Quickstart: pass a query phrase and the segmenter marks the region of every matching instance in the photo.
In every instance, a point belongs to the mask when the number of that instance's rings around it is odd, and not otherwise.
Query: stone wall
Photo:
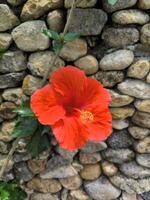
[[[6,170],[5,180],[10,180],[17,178],[28,193],[30,200],[134,200],[150,200],[150,83],[150,0],[120,0],[113,6],[109,5],[106,0],[83,0],[74,11],[69,30],[82,33],[82,37],[64,46],[58,59],[55,66],[51,68],[51,72],[60,67],[69,64],[75,65],[84,70],[87,75],[97,79],[108,89],[112,96],[111,110],[113,117],[113,125],[114,131],[107,141],[99,143],[88,143],[84,148],[79,151],[71,152],[66,151],[60,148],[52,135],[51,144],[49,151],[45,152],[36,160],[31,158],[31,155],[27,153],[25,148],[27,141],[21,140],[14,156]],[[55,56],[51,50],[51,40],[41,33],[42,29],[47,27],[55,31],[62,32],[66,20],[67,12],[71,5],[72,0],[57,0],[53,1],[49,0],[0,0],[0,48],[8,50],[4,55],[0,61],[0,165],[1,167],[13,142],[10,136],[15,123],[15,115],[12,110],[35,91],[52,59]]]

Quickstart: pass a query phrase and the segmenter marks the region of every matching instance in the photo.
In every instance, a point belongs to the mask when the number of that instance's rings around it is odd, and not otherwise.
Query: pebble
[[[112,88],[113,87],[118,83],[122,82],[124,79],[124,73],[121,71],[101,71],[97,72],[94,76],[94,78],[101,82],[104,87]]]
[[[123,192],[121,197],[120,200],[139,200],[141,199],[137,199],[137,197],[136,193],[132,194],[129,194],[125,192]]]
[[[150,168],[150,154],[146,153],[146,154],[141,153],[143,154],[136,154],[136,162],[140,165],[147,168]]]
[[[99,68],[97,59],[93,56],[91,55],[87,55],[85,56],[81,58],[80,58],[74,62],[74,65],[78,67],[85,72],[86,75],[90,75],[95,74],[98,70]]]
[[[146,24],[142,27],[141,31],[141,35],[140,39],[142,44],[145,44],[150,45],[150,23],[147,24]]]
[[[0,73],[8,73],[19,72],[25,70],[27,68],[26,63],[26,58],[22,51],[7,51],[0,60]]]
[[[116,51],[112,53],[105,55],[100,61],[99,65],[102,70],[122,70],[126,68],[132,63],[134,59],[134,55],[132,51],[128,50],[120,50]]]
[[[41,160],[37,159],[39,160],[35,159],[30,159],[28,162],[28,167],[33,174],[38,174],[44,171],[46,167],[46,160]]]
[[[140,111],[150,113],[150,100],[146,99],[148,100],[139,100],[135,101],[134,106],[135,104],[136,109],[138,109]]]
[[[0,153],[5,154],[9,153],[8,152],[8,144],[2,141],[0,141]]]
[[[116,23],[125,25],[128,24],[137,24],[141,25],[146,24],[149,20],[150,18],[148,14],[143,11],[136,9],[130,9],[126,10],[123,10],[115,12],[112,16],[112,21]]]
[[[37,177],[35,177],[27,183],[27,186],[29,189],[33,189],[39,192],[44,193],[56,193],[60,191],[62,187],[58,180],[53,179],[49,179],[43,180]]]
[[[102,34],[102,39],[108,46],[116,48],[117,47],[123,47],[125,46],[134,44],[138,42],[139,38],[139,31],[135,28],[121,28],[107,27],[109,28],[105,28]]]
[[[150,2],[146,0],[139,0],[138,4],[139,8],[146,10],[150,9]]]
[[[12,38],[11,34],[7,33],[0,33],[0,49],[2,49],[7,50],[11,44],[12,42]]]
[[[149,73],[146,78],[146,82],[150,84],[150,73]]]
[[[25,21],[39,18],[40,17],[46,13],[46,12],[50,10],[54,10],[54,9],[63,7],[63,0],[47,1],[49,0],[28,0],[24,5],[21,13],[21,17],[22,21]]]
[[[126,119],[122,120],[113,120],[112,123],[112,127],[117,130],[121,130],[126,128],[129,127],[129,121]]]
[[[11,134],[15,126],[16,122],[17,121],[12,120],[10,121],[6,121],[2,123],[0,133],[0,140],[6,142],[10,142],[12,139]]]
[[[80,175],[84,180],[94,180],[98,178],[101,174],[101,168],[99,164],[87,164],[89,165],[84,165],[84,168],[81,170]]]
[[[64,18],[65,18],[65,14],[63,10],[62,10],[56,9],[58,10],[54,10],[50,12],[49,13],[47,17],[47,21],[49,29],[51,30],[59,33],[63,31],[65,23]]]
[[[104,142],[87,142],[85,146],[81,149],[82,152],[89,153],[95,153],[101,151],[102,151],[107,148],[107,144]]]
[[[86,8],[93,7],[97,2],[97,0],[84,0],[82,1],[78,3],[77,2],[76,8]],[[70,8],[72,4],[73,0],[65,0],[64,5],[65,3],[64,7],[65,5],[65,8]]]
[[[150,198],[150,191],[146,192],[145,192],[141,194],[138,200],[149,200]]]
[[[13,39],[15,42],[18,48],[24,51],[31,52],[33,51],[44,50],[48,48],[50,44],[49,38],[45,35],[42,32],[42,30],[47,28],[45,22],[41,20],[33,20],[31,21],[25,22],[18,26],[14,29],[13,28],[12,35]]]
[[[85,190],[84,192],[81,188],[80,190],[72,190],[70,193],[70,195],[74,198],[78,199],[79,200],[91,200],[91,199],[85,192]]]
[[[116,199],[120,196],[121,192],[121,191],[111,184],[108,179],[103,176],[98,179],[94,181],[87,183],[84,184],[85,189],[86,191],[92,199],[101,200],[107,199],[108,200],[112,200]]]
[[[144,59],[141,59],[139,60],[130,66],[127,72],[127,76],[130,77],[140,79],[144,78],[148,73],[150,69],[150,62],[148,60]]]
[[[25,153],[27,152],[23,153],[14,153],[14,162],[17,163],[23,161],[27,161],[31,159],[32,158],[30,153]],[[30,171],[31,171],[31,170],[30,169]]]
[[[11,29],[16,26],[20,23],[18,17],[15,15],[14,14],[10,8],[7,6],[9,5],[3,4],[1,2],[0,7],[0,14],[1,12],[0,19],[0,32],[3,32]]]
[[[108,92],[110,93],[112,101],[111,99],[111,103],[110,106],[113,107],[121,107],[129,104],[133,102],[134,98],[127,95],[124,95],[120,94],[117,92],[113,90],[110,90],[109,88]]]
[[[59,200],[57,196],[49,194],[49,193],[44,194],[40,193],[35,193],[31,195],[31,200]]]
[[[11,88],[20,86],[21,83],[24,78],[26,73],[24,72],[14,72],[16,73],[11,73],[0,75],[0,89]]]
[[[21,5],[24,1],[22,0],[7,0],[8,3],[13,6],[17,6]]]
[[[54,71],[60,68],[61,67],[65,66],[65,65],[64,61],[60,58],[58,57],[56,60],[55,65],[51,66],[51,61],[54,59],[55,55],[53,52],[49,51],[42,51],[40,52],[41,51],[30,54],[27,66],[30,71],[31,71],[32,75],[37,76],[44,77],[45,73],[45,72],[49,67],[50,69],[50,74]]]
[[[104,9],[108,12],[111,13],[109,12],[113,12],[119,10],[120,10],[134,6],[136,4],[137,0],[129,0],[123,1],[125,0],[119,0],[113,5],[112,5],[108,2],[105,0],[101,1],[103,2]]]
[[[113,119],[120,120],[127,119],[125,118],[132,117],[135,111],[135,109],[134,108],[126,107],[121,107],[119,108],[110,108],[110,109]]]
[[[132,161],[130,160],[134,159],[134,152],[132,150],[124,148],[125,149],[114,149],[108,148],[108,149],[102,152],[102,154],[103,158],[109,161],[114,163],[121,164],[125,162]]]
[[[72,176],[67,178],[59,179],[59,180],[63,187],[70,190],[74,190],[79,189],[82,184],[82,180],[79,175],[74,175],[76,176]]]
[[[139,126],[146,128],[150,128],[150,122],[149,124],[150,118],[150,114],[148,113],[140,112],[138,110],[132,118],[133,123],[134,123]]]
[[[134,146],[134,149],[139,153],[150,153],[150,136],[146,137],[145,138],[141,140],[136,142]]]
[[[140,80],[132,79],[126,79],[126,80],[119,84],[118,83],[118,87],[119,91],[130,96],[131,96],[141,99],[149,99],[150,97],[150,85]]]
[[[101,156],[100,153],[86,153],[80,152],[79,156],[79,160],[81,164],[93,164],[97,163],[101,160]]]
[[[130,126],[128,129],[129,133],[136,139],[140,139],[139,140],[143,139],[150,134],[150,130],[149,129],[136,126]]]
[[[103,10],[99,9],[89,9],[91,8],[84,9],[76,8],[73,12],[72,18],[71,19],[69,25],[68,31],[71,32],[75,32],[82,33],[80,34],[86,36],[91,35],[99,35],[101,32],[104,26],[107,21],[107,15]],[[86,20],[86,24],[85,22]]]
[[[67,159],[69,161],[73,161],[74,156],[78,153],[78,150],[72,151],[67,150],[62,148],[59,146],[56,147],[56,152],[60,153],[58,154],[60,155],[65,159]]]
[[[10,102],[2,102],[4,103],[0,104],[0,117],[7,120],[13,119],[16,115],[17,114],[13,112],[16,107],[16,105],[14,103]]]
[[[139,165],[134,161],[131,162],[122,164],[119,168],[121,172],[125,175],[130,178],[137,179],[148,178],[150,175],[150,169],[148,169]]]
[[[41,79],[33,76],[32,75],[29,75],[25,76],[25,77],[23,81],[22,89],[24,94],[27,95],[31,96],[29,95],[31,95],[37,90],[41,83]]]
[[[1,168],[4,164],[6,162],[7,156],[7,155],[0,154],[0,170]],[[13,159],[11,158],[8,163],[7,168],[5,168],[5,172],[9,172],[13,167],[14,163]]]
[[[103,161],[105,162],[102,162],[102,170],[105,175],[109,177],[112,176],[114,176],[118,171],[118,169],[114,164],[107,161]]]
[[[118,131],[114,131],[108,139],[107,142],[110,147],[114,149],[128,148],[128,147],[132,146],[133,142],[133,140],[130,135],[129,135],[127,130],[126,129],[124,130]]]
[[[66,61],[74,61],[83,56],[87,54],[87,44],[85,40],[81,39],[77,39],[71,42],[69,42],[65,44],[64,45],[60,53],[60,57],[61,57]]]

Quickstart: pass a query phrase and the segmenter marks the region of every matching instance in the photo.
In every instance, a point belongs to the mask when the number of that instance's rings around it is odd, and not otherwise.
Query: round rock
[[[126,118],[125,120],[113,120],[112,122],[112,126],[114,129],[121,130],[127,128],[129,126],[129,122]]]
[[[12,42],[12,38],[11,34],[5,33],[0,33],[0,49],[1,49],[5,50],[9,48],[9,47]]]
[[[67,189],[71,190],[75,190],[79,188],[82,184],[82,181],[79,175],[74,175],[76,176],[72,176],[67,178],[59,179],[59,180],[63,187],[65,187]]]
[[[136,126],[132,126],[128,128],[129,133],[136,139],[140,139],[140,140],[144,138],[150,134],[150,130],[149,129]]]
[[[135,111],[135,109],[134,108],[126,107],[122,107],[118,108],[111,108],[110,110],[112,114],[113,119],[120,120],[127,119],[125,118],[132,117]]]
[[[13,39],[15,42],[18,48],[19,48],[24,51],[29,51],[29,52],[41,50],[44,50],[48,48],[50,44],[49,39],[49,38],[42,33],[42,30],[47,28],[45,22],[40,20],[33,20],[35,21],[31,21],[25,22],[20,25],[14,29],[13,28],[12,35]]]
[[[134,105],[135,105],[136,108],[140,111],[150,113],[150,100],[146,99],[148,100],[139,100],[135,101]]]
[[[84,71],[86,75],[90,75],[95,74],[98,70],[99,66],[98,68],[98,62],[96,58],[94,56],[90,55],[86,55],[85,57],[80,58],[74,62],[74,65],[78,67],[82,70],[84,70]]]
[[[145,25],[144,25],[141,30],[141,39],[140,37],[141,43],[145,44],[150,45],[150,23],[149,23]]]
[[[150,168],[150,154],[137,154],[136,156],[136,160],[138,164],[145,167]]]
[[[87,8],[92,7],[96,4],[97,0],[82,0],[81,2],[77,3],[76,7],[79,8]],[[65,0],[65,8],[70,8],[72,4],[73,0]]]
[[[147,0],[139,0],[138,4],[139,8],[147,10],[150,9],[150,2]]]
[[[150,120],[150,114],[149,113],[141,112],[137,111],[133,117],[132,116],[132,120],[136,125],[146,128],[150,128],[150,122],[149,124]]]
[[[149,136],[147,137],[146,137],[142,140],[139,141],[135,143],[134,147],[137,152],[142,154],[143,153],[150,153],[150,136]]]
[[[88,165],[84,165],[84,168],[81,170],[80,175],[83,179],[88,180],[93,180],[97,179],[100,175],[101,173],[101,169],[99,164],[90,164]]]
[[[118,171],[118,169],[114,164],[107,161],[105,161],[102,163],[102,167],[103,173],[107,176],[111,176],[115,175]]]

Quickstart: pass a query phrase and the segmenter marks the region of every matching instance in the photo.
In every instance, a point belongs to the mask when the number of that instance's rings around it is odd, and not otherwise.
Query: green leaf
[[[60,51],[63,47],[63,43],[62,42],[58,42],[56,41],[53,45],[53,49],[56,54],[60,52]]]
[[[79,33],[71,32],[69,33],[67,33],[64,37],[64,41],[66,42],[70,42],[80,37],[80,34]]]
[[[44,151],[50,147],[49,139],[47,135],[48,134],[43,134],[44,126],[40,126],[38,130],[32,137],[30,142],[28,143],[27,148],[29,152],[30,152],[33,157],[37,157],[40,153]]]
[[[1,48],[0,49],[0,58],[1,60],[3,56],[6,52],[6,50]]]
[[[30,117],[23,117],[19,118],[12,133],[12,137],[14,138],[27,137],[33,135],[36,130],[38,126],[38,120],[36,118]]]
[[[55,41],[59,41],[61,38],[57,32],[46,29],[42,29],[44,30],[42,32],[47,36],[52,39],[57,40]]]
[[[22,117],[35,117],[34,113],[31,111],[30,107],[30,103],[28,102],[25,103],[16,108],[14,111],[16,113]]]
[[[116,4],[118,0],[108,0],[108,3],[112,5],[115,5]]]
[[[9,200],[10,199],[9,196],[10,198],[9,192],[3,189],[0,191],[0,200]]]

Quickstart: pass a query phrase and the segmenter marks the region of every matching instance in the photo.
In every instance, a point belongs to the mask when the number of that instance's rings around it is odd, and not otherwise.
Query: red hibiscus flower
[[[108,107],[111,100],[109,93],[102,86],[98,81],[91,78],[85,76],[84,72],[72,66],[68,66],[55,71],[52,75],[49,84],[42,88],[37,90],[31,97],[31,108],[37,117],[40,123],[44,125],[50,125],[57,140],[63,149],[74,150],[80,148],[88,141],[100,141],[104,140],[111,134],[112,126],[112,118]]]

